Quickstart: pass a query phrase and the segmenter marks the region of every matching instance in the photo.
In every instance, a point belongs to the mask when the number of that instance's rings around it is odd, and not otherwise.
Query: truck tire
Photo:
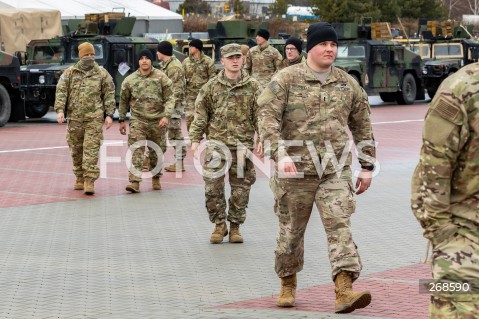
[[[404,76],[403,81],[401,87],[401,91],[397,93],[396,100],[398,104],[404,105],[408,105],[413,104],[416,99],[417,90],[416,81],[413,75],[409,73],[408,73]]]
[[[11,111],[11,102],[10,97],[8,92],[3,85],[0,84],[0,127],[4,126],[8,121],[10,117]]]
[[[381,92],[383,93],[379,93],[379,95],[382,101],[385,102],[395,102],[396,100],[396,93],[392,92]]]
[[[39,103],[35,103],[33,104],[27,105],[25,109],[26,115],[30,118],[40,118],[47,114],[50,108],[48,104]]]

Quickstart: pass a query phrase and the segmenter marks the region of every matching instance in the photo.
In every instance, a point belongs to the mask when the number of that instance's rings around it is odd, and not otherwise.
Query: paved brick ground
[[[273,268],[277,221],[272,211],[273,202],[267,179],[260,174],[257,183],[253,186],[246,224],[241,228],[246,242],[241,245],[234,244],[210,245],[208,240],[212,227],[207,218],[201,176],[195,172],[189,153],[186,172],[180,179],[167,172],[162,180],[164,190],[157,192],[151,191],[149,179],[144,181],[141,194],[131,195],[123,191],[128,177],[124,162],[108,164],[108,178],[97,181],[95,197],[88,197],[71,189],[74,179],[70,169],[71,163],[64,138],[66,129],[53,123],[51,118],[8,125],[0,130],[0,240],[0,318],[294,318],[427,318],[428,296],[418,294],[418,279],[429,278],[427,265],[422,264],[426,245],[418,225],[409,209],[409,187],[411,174],[418,158],[422,122],[426,105],[374,107],[373,112],[374,131],[379,145],[380,173],[375,177],[372,188],[364,195],[359,196],[357,212],[352,218],[354,238],[360,250],[364,268],[356,287],[372,290],[374,300],[368,308],[346,315],[333,314],[334,299],[324,232],[317,211],[312,217],[306,233],[305,268],[299,275],[297,308],[280,310],[273,305],[280,286]],[[109,143],[126,140],[118,132],[117,124],[104,135]],[[108,156],[124,157],[126,146],[108,147]],[[166,155],[166,163],[173,161],[170,150]]]

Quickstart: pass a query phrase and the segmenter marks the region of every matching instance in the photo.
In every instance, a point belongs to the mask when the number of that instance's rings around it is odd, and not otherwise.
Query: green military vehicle
[[[465,65],[478,61],[479,57],[479,42],[471,39],[459,38],[436,37],[418,42],[413,42],[406,45],[407,47],[421,55],[424,62],[423,75],[423,84],[430,98],[434,97],[442,81]]]
[[[0,127],[5,125],[9,121],[15,121],[24,118],[24,111],[23,104],[20,98],[20,93],[19,89],[20,83],[20,66],[18,58],[0,50]]]
[[[20,89],[22,98],[25,102],[25,109],[27,117],[36,118],[43,117],[54,104],[56,87],[59,78],[64,70],[79,61],[78,52],[78,45],[86,41],[93,44],[95,51],[95,61],[104,68],[112,75],[116,89],[116,97],[118,102],[122,82],[130,74],[138,68],[138,53],[143,49],[147,48],[151,50],[154,56],[159,41],[157,39],[138,37],[129,37],[135,21],[135,17],[120,17],[116,19],[103,19],[103,14],[89,15],[91,20],[86,20],[78,25],[77,30],[66,35],[48,40],[39,40],[31,41],[27,48],[26,58],[20,69],[21,80]],[[154,64],[159,63],[154,60]]]
[[[412,104],[416,100],[425,100],[425,91],[422,82],[422,74],[423,64],[421,56],[394,41],[380,40],[371,40],[371,26],[352,23],[336,23],[332,25],[337,31],[339,38],[338,53],[334,65],[346,71],[358,81],[368,94],[378,94],[384,102],[391,102],[395,101],[399,104]]]

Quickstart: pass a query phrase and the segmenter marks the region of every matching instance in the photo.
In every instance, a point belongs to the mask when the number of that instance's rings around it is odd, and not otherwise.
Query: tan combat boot
[[[218,244],[222,243],[223,239],[228,233],[227,224],[224,222],[220,224],[216,224],[215,228],[213,232],[210,237],[210,243],[214,244]]]
[[[172,172],[186,171],[185,170],[183,163],[183,160],[180,161],[178,161],[174,164],[168,165],[170,166],[165,167],[165,171]]]
[[[229,242],[232,243],[243,243],[243,238],[239,230],[239,224],[231,222],[230,224],[229,237]]]
[[[296,274],[295,274],[281,278],[281,290],[277,300],[277,306],[282,307],[290,307],[294,306],[295,302],[295,297],[297,284],[297,280]]]
[[[161,188],[160,177],[153,177],[152,180],[152,188],[155,190],[161,190]]]
[[[140,191],[140,189],[139,182],[132,182],[126,186],[126,190],[132,193],[139,193]]]
[[[84,178],[82,177],[76,177],[76,181],[74,185],[74,190],[83,190],[84,188]]]
[[[95,193],[94,188],[94,181],[90,179],[85,179],[84,182],[84,193],[87,195],[93,195]]]
[[[335,288],[336,298],[335,313],[349,313],[357,309],[363,308],[369,305],[371,301],[371,295],[369,291],[364,291],[356,292],[352,291],[352,278],[350,274],[346,272],[340,272],[335,279]]]

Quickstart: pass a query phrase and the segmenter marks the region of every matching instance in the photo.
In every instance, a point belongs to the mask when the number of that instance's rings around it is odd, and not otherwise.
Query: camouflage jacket
[[[279,70],[280,64],[282,60],[282,56],[278,50],[268,44],[268,45],[263,48],[257,45],[251,48],[246,56],[244,69],[248,71],[251,76],[258,80],[264,88],[268,84],[275,73]]]
[[[159,65],[160,70],[164,72],[173,83],[173,93],[174,91],[176,101],[175,106],[175,110],[171,117],[174,118],[180,118],[183,111],[182,103],[184,98],[185,82],[185,77],[183,67],[180,61],[175,57],[173,56],[166,62],[161,61]]]
[[[95,63],[93,68],[87,72],[79,69],[77,63],[64,71],[59,80],[56,89],[54,109],[56,113],[63,112],[67,109],[65,116],[72,120],[92,119],[104,116],[104,113],[109,114],[113,114],[116,108],[115,95],[115,88],[112,77],[106,70]]]
[[[301,63],[306,61],[305,57],[301,55],[295,60],[291,62],[286,58],[283,59],[280,64],[279,68],[280,70],[286,68],[286,67]]]
[[[257,116],[258,110],[257,99],[261,90],[261,87],[258,81],[248,75],[246,71],[242,70],[241,79],[233,86],[226,77],[223,69],[216,77],[203,86],[196,100],[195,107],[195,115],[194,120],[191,125],[189,135],[192,142],[198,142],[203,138],[203,134],[208,130],[208,139],[221,142],[231,149],[236,149],[238,141],[251,150],[254,144],[254,135],[257,130]]]
[[[149,75],[141,75],[140,69],[131,74],[123,81],[120,94],[119,119],[124,120],[129,109],[132,118],[137,118],[145,120],[156,120],[165,117],[170,118],[173,112],[175,104],[175,99],[172,87],[172,81],[160,70],[153,68]]]
[[[431,103],[425,119],[423,130],[423,144],[420,154],[420,160],[413,175],[412,186],[412,210],[424,230],[424,236],[436,244],[458,233],[469,238],[479,244],[479,96],[479,62],[462,68],[452,76],[445,79]]]
[[[260,109],[260,130],[261,140],[265,142],[266,148],[271,142],[270,155],[276,162],[286,155],[299,157],[295,161],[298,172],[302,172],[306,175],[329,174],[336,171],[334,163],[336,161],[345,165],[351,165],[350,141],[346,128],[348,127],[358,148],[362,153],[359,162],[366,165],[375,163],[375,152],[374,139],[370,119],[370,108],[366,93],[353,78],[343,71],[334,67],[325,82],[321,83],[304,62],[280,71],[271,81],[260,96],[258,102]],[[289,141],[294,141],[295,145],[288,145]]]
[[[216,76],[216,68],[214,64],[214,61],[203,53],[202,52],[200,58],[195,58],[191,57],[186,58],[182,63],[185,72],[186,84],[186,95],[196,97],[201,87],[211,79]]]

